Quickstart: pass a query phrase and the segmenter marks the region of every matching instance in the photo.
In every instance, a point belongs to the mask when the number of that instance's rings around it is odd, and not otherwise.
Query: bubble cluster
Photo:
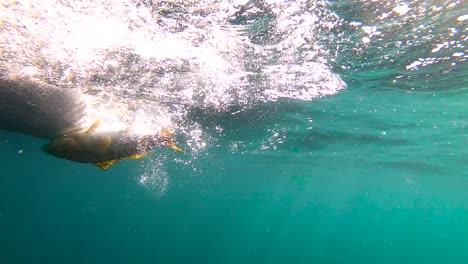
[[[281,1],[277,0],[261,1],[125,1],[71,1],[31,0],[4,2],[0,4],[1,15],[0,20],[0,43],[2,68],[28,75],[64,89],[78,89],[90,99],[89,122],[93,122],[97,116],[104,120],[98,129],[105,130],[131,128],[137,133],[146,134],[155,133],[165,126],[171,126],[185,142],[185,150],[194,155],[208,146],[214,140],[204,133],[204,127],[190,118],[194,109],[214,115],[246,109],[283,98],[302,100],[311,100],[318,97],[334,94],[345,87],[345,83],[327,65],[335,56],[317,42],[323,32],[332,29],[339,19],[327,9],[326,1]],[[167,175],[156,166],[145,167],[140,182],[150,188],[165,188]],[[151,175],[161,175],[153,179]]]

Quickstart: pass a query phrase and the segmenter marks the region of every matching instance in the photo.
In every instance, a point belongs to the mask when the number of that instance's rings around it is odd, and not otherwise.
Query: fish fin
[[[166,141],[165,143],[167,147],[168,147],[179,152],[183,152],[183,150],[177,146],[171,141]]]
[[[82,127],[75,127],[68,129],[64,131],[63,132],[63,133],[58,136],[67,136],[71,134],[79,133],[84,131]]]
[[[101,161],[103,162],[94,163],[95,166],[100,168],[104,170],[106,170],[111,166],[119,161],[119,159],[114,159],[116,160]]]
[[[92,132],[96,129],[98,128],[101,123],[101,119],[99,118],[97,118],[93,124],[84,132],[88,133]]]
[[[165,127],[161,129],[160,134],[163,137],[167,138],[165,141],[165,145],[170,148],[179,152],[183,152],[183,150],[177,146],[172,141],[172,134],[173,132],[171,128],[169,127]]]
[[[148,155],[148,152],[146,151],[143,152],[134,154],[127,157],[127,158],[132,159],[137,159],[142,158]]]

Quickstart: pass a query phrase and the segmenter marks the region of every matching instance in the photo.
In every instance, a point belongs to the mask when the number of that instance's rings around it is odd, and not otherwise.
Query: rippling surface
[[[56,159],[40,152],[41,140],[4,131],[0,132],[2,171],[0,176],[0,256],[2,263],[194,262],[233,263],[442,263],[462,263],[468,260],[465,248],[467,233],[468,109],[467,105],[468,5],[463,1],[192,1],[94,1],[81,2],[43,1],[4,1],[0,6],[0,43],[2,68],[12,73],[32,76],[64,89],[78,89],[91,98],[89,117],[103,116],[103,130],[131,126],[138,133],[150,133],[165,125],[174,126],[178,142],[186,151],[182,154],[155,148],[147,158],[136,161],[123,161],[104,173],[93,167]]]

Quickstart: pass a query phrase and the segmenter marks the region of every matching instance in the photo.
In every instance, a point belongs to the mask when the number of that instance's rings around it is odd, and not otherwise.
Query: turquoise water
[[[336,34],[345,33],[340,39],[327,39],[322,42],[340,54],[329,64],[348,86],[336,94],[305,101],[289,98],[257,103],[241,111],[236,109],[221,113],[200,108],[191,109],[188,120],[199,125],[203,129],[206,147],[195,155],[191,154],[188,135],[178,135],[177,141],[187,152],[182,154],[165,149],[154,149],[148,158],[136,161],[124,161],[104,172],[94,167],[58,159],[40,152],[40,147],[47,141],[5,131],[0,132],[2,171],[0,177],[0,263],[464,263],[468,261],[468,150],[468,120],[466,47],[451,47],[446,53],[466,52],[461,56],[454,56],[415,70],[405,67],[420,58],[424,44],[428,55],[435,44],[408,42],[401,47],[403,54],[373,48],[394,42],[388,39],[370,43],[376,46],[361,49],[361,34],[343,26],[351,21],[367,21],[341,1],[330,9],[344,19]],[[460,35],[452,36],[466,46],[466,21],[458,24]],[[462,3],[455,13],[444,13],[444,18],[461,16],[468,8]],[[142,179],[151,169],[156,178],[150,185]],[[431,19],[442,19],[434,14]]]

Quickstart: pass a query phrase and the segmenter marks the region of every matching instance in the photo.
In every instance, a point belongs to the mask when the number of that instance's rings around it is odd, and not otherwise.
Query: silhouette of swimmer
[[[82,98],[81,93],[71,89],[61,89],[26,76],[0,74],[0,128],[44,138],[51,141],[41,149],[46,152],[57,157],[83,163],[91,163],[100,168],[105,170],[120,160],[129,158],[137,159],[145,156],[153,146],[166,146],[177,151],[183,151],[172,142],[172,132],[170,128],[164,128],[158,134],[138,136],[133,134],[128,130],[108,132],[99,132],[95,130],[101,123],[99,118],[89,128],[84,129],[86,105]]]

